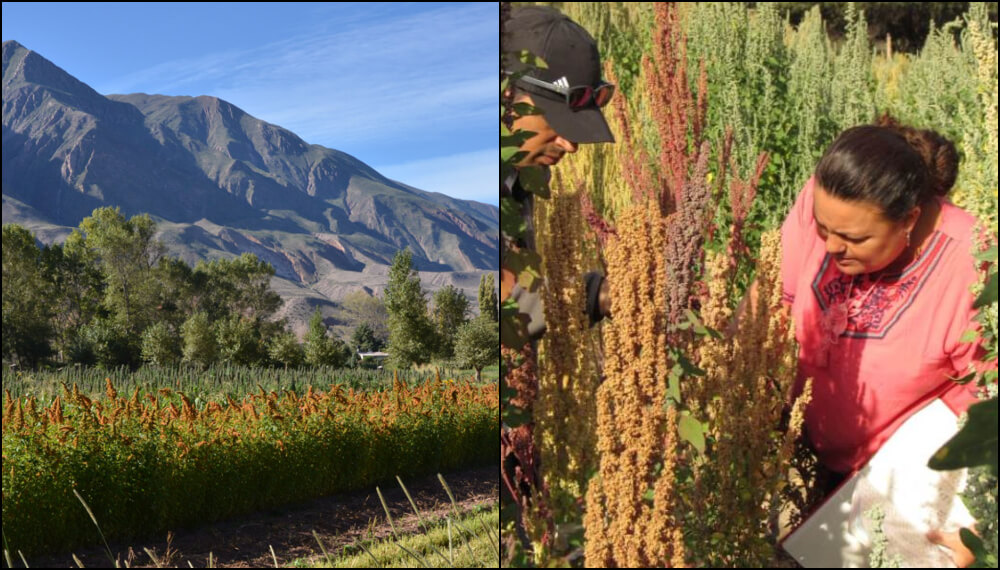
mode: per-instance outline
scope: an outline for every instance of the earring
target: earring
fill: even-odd
[[[910,230],[907,230],[906,235],[906,247],[910,247],[911,243],[911,234]]]

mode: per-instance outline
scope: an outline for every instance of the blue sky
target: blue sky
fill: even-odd
[[[2,3],[2,40],[15,40],[38,53],[103,94],[144,92],[171,95],[211,95],[225,99],[254,116],[293,131],[308,142],[347,152],[388,176],[419,188],[497,205],[496,80],[499,12],[497,3],[245,3]]]

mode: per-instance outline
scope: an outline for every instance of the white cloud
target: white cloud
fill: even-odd
[[[391,165],[372,165],[376,170],[387,177],[423,190],[442,193],[455,198],[478,201],[498,206],[498,192],[494,183],[499,177],[498,152],[495,148]]]
[[[484,124],[487,110],[492,113],[495,102],[495,38],[497,30],[495,17],[486,17],[496,8],[473,4],[442,7],[431,11],[394,17],[391,12],[359,21],[346,22],[330,16],[319,18],[312,32],[252,49],[209,54],[199,58],[167,62],[98,87],[104,93],[126,93],[138,90],[163,94],[212,95],[228,100],[254,116],[292,130],[308,142],[343,148],[407,133],[411,135],[430,129],[459,133],[461,124]],[[434,118],[441,123],[428,125]]]

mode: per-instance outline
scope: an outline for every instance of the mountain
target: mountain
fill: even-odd
[[[276,267],[274,287],[286,300],[284,314],[299,323],[315,304],[327,304],[360,287],[376,293],[384,287],[392,257],[400,248],[409,247],[426,288],[433,289],[452,283],[474,298],[480,274],[497,270],[499,210],[495,207],[424,191],[385,177],[363,162],[343,152],[307,143],[290,131],[251,116],[232,104],[211,96],[185,97],[139,94],[103,96],[35,52],[13,41],[3,42],[2,223],[19,223],[33,230],[42,242],[60,241],[98,206],[119,206],[127,216],[147,212],[158,222],[159,234],[169,253],[190,262],[251,252]]]

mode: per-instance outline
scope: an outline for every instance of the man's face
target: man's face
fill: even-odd
[[[537,133],[521,146],[521,150],[528,153],[516,166],[552,166],[559,162],[565,153],[575,153],[579,145],[562,137],[548,124],[543,115],[528,115],[517,118],[513,124],[513,131],[523,130]],[[533,104],[530,94],[522,93],[515,98],[515,102]]]

